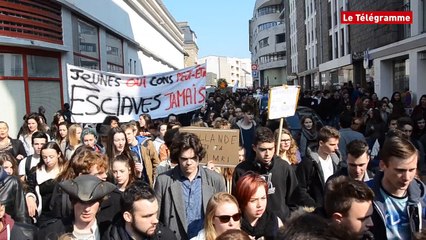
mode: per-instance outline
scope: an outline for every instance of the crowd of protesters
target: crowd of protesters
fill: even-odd
[[[152,119],[149,114],[141,114],[138,119],[124,123],[114,116],[109,116],[101,123],[73,123],[69,104],[55,114],[50,125],[46,122],[43,106],[38,111],[26,115],[18,136],[10,136],[8,124],[0,120],[0,239],[193,239],[426,239],[422,234],[423,223],[426,223],[426,188],[421,179],[426,179],[425,149],[426,145],[426,95],[421,96],[417,105],[412,106],[412,97],[409,91],[393,93],[390,99],[386,97],[380,99],[372,90],[353,86],[350,82],[338,90],[306,91],[300,95],[299,105],[311,108],[322,120],[307,114],[300,117],[301,129],[290,129],[285,122],[281,129],[277,120],[267,120],[268,110],[262,104],[264,96],[261,92],[242,94],[217,91],[209,95],[204,106],[193,112],[178,115],[170,114],[166,119]],[[215,166],[212,159],[205,159],[206,151],[197,135],[179,131],[179,127],[188,125],[219,129],[238,129],[240,134],[239,163],[235,168]]]

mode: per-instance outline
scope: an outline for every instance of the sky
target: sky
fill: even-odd
[[[248,21],[252,18],[255,0],[166,0],[162,0],[168,10],[177,22],[187,22],[197,36],[197,44],[199,48],[198,58],[211,55],[232,57],[241,58],[250,58],[248,42]]]

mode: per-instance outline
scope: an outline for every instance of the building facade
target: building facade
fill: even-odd
[[[206,63],[207,79],[207,85],[217,86],[217,79],[223,78],[227,80],[228,86],[233,86],[237,83],[237,87],[252,87],[253,81],[251,69],[251,59],[244,59],[228,57],[216,56],[208,56],[199,59],[199,64]]]
[[[21,1],[17,0],[2,2],[4,9],[0,14],[5,21],[0,28],[0,92],[3,108],[0,114],[0,119],[9,123],[11,136],[15,136],[22,123],[22,117],[27,113],[37,111],[39,106],[44,106],[46,110],[47,123],[50,124],[53,114],[60,109],[63,103],[68,101],[66,64],[71,64],[87,68],[113,72],[132,74],[150,74],[183,68],[185,51],[183,35],[175,21],[160,0],[93,0],[89,1],[79,0],[37,0]]]
[[[257,65],[257,69],[254,75],[254,83],[255,87],[260,86],[275,86],[285,84],[287,83],[287,57],[286,34],[286,25],[284,21],[284,1],[280,0],[257,0],[254,7],[253,13],[253,17],[249,22],[249,46],[252,58],[252,63]]]
[[[395,91],[411,90],[417,97],[426,92],[426,81],[422,81],[421,76],[424,76],[425,62],[426,2],[421,0],[409,1],[385,0],[377,1],[373,0],[359,1],[338,0],[318,1],[308,0],[300,1],[290,0],[284,2],[284,17],[288,32],[287,39],[287,74],[305,89],[332,89],[350,81],[363,87],[373,86],[379,97],[389,96]],[[413,24],[407,25],[374,24],[370,25],[348,25],[340,23],[340,15],[342,11],[413,11]]]
[[[184,36],[184,48],[186,53],[185,58],[185,67],[195,66],[198,62],[198,53],[199,49],[197,43],[197,37],[195,33],[188,24],[187,22],[178,22],[178,25]]]
[[[403,25],[397,26],[396,31],[398,35],[398,41],[369,50],[367,58],[372,64],[370,68],[374,74],[374,88],[379,97],[387,96],[391,96],[394,91],[404,91],[408,88],[413,94],[413,104],[417,104],[421,96],[426,93],[426,82],[425,78],[426,74],[426,1],[418,0],[404,0],[402,10],[409,10],[413,12],[413,24],[409,25]]]

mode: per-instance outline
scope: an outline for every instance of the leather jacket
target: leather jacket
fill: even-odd
[[[6,213],[10,215],[16,222],[27,223],[31,223],[28,213],[24,194],[21,182],[18,178],[14,176],[10,176],[6,173],[2,167],[0,167],[0,200],[6,207]]]

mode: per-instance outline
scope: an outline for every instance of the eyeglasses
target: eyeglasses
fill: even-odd
[[[281,142],[290,142],[292,140],[290,139],[281,139]]]
[[[241,213],[237,213],[231,216],[230,215],[226,215],[216,216],[215,217],[219,218],[220,222],[223,223],[228,223],[230,221],[231,217],[232,217],[233,221],[237,222],[238,221],[241,219]]]

